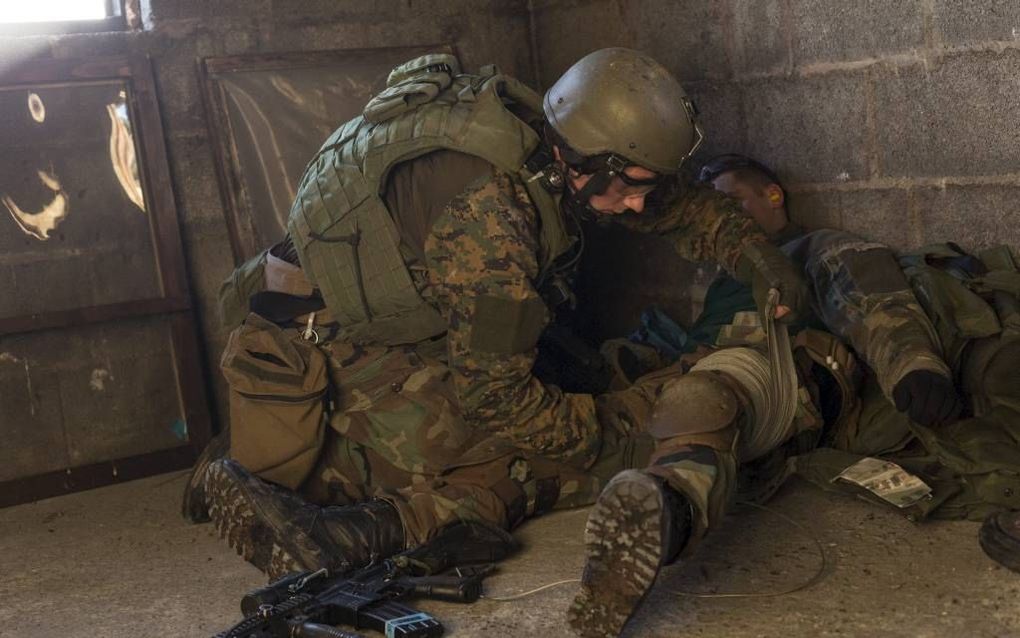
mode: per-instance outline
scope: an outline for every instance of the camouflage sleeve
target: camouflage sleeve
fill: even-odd
[[[857,353],[875,372],[883,392],[890,398],[896,384],[914,370],[930,370],[951,379],[949,367],[943,359],[935,329],[912,292],[891,250],[883,244],[867,241],[844,231],[827,229],[812,232],[783,248],[797,261],[803,263],[814,294],[814,306],[819,317],[830,331],[849,343]]]
[[[463,417],[467,423],[507,438],[522,449],[579,466],[591,465],[602,442],[592,396],[565,393],[556,387],[543,385],[531,372],[536,355],[535,344],[549,317],[545,305],[533,284],[538,275],[538,218],[524,191],[505,173],[478,180],[453,199],[433,226],[425,247],[433,300],[448,319],[448,356]]]
[[[732,274],[736,272],[736,264],[745,245],[768,240],[751,217],[746,215],[737,201],[713,189],[702,186],[689,185],[677,198],[666,204],[658,211],[620,217],[619,221],[633,230],[663,235],[671,241],[681,256],[692,261],[716,261]]]

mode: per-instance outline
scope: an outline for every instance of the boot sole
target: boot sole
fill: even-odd
[[[980,529],[978,536],[980,546],[989,557],[1010,570],[1020,573],[1020,540],[1006,531],[1001,524],[1000,517],[1006,515],[1001,514],[988,517]]]
[[[616,638],[654,584],[662,559],[663,510],[664,504],[663,492],[654,479],[637,471],[628,471],[614,478],[601,494],[588,520],[585,531],[586,559],[581,588],[568,613],[569,624],[583,638]]]
[[[279,540],[283,535],[266,522],[268,518],[263,512],[257,496],[243,486],[246,479],[230,471],[229,465],[218,461],[210,465],[206,472],[204,483],[209,515],[218,534],[243,558],[265,573],[272,579],[277,579],[289,573],[311,569],[318,569],[319,565],[300,560],[301,552],[297,551],[296,543],[302,539],[289,538],[293,543],[280,544]]]

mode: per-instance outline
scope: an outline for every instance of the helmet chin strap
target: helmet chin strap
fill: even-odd
[[[579,189],[574,188],[568,176],[566,182],[567,186],[564,198],[566,205],[573,211],[586,218],[596,219],[605,213],[594,208],[589,204],[592,197],[604,194],[615,176],[623,175],[623,170],[628,165],[627,161],[614,155],[609,155],[598,169],[593,172],[587,182]],[[576,171],[580,167],[571,167]]]

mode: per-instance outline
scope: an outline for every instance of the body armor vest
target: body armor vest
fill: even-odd
[[[412,343],[442,334],[447,329],[445,319],[423,298],[401,254],[398,229],[382,198],[389,173],[395,165],[438,150],[451,150],[476,156],[520,178],[539,214],[541,228],[539,264],[547,273],[558,255],[570,248],[557,197],[543,188],[524,164],[539,145],[540,137],[530,124],[541,120],[541,97],[518,81],[488,66],[478,75],[461,74],[454,55],[425,55],[398,67],[389,76],[386,89],[370,101],[361,115],[338,128],[313,158],[301,179],[287,227],[307,277],[321,292],[326,305],[341,326],[340,338],[357,343],[391,345]]]

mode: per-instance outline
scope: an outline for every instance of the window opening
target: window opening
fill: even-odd
[[[115,3],[109,0],[35,0],[25,1],[16,0],[8,2],[4,2],[0,8],[0,23],[53,22],[87,20],[99,20],[115,16]]]

